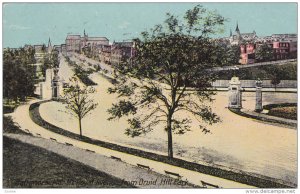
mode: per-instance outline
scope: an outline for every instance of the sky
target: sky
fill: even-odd
[[[58,44],[63,44],[68,33],[83,35],[84,28],[89,37],[96,36],[107,37],[110,42],[126,40],[139,36],[140,32],[147,30],[157,24],[161,24],[164,20],[167,12],[180,16],[187,10],[192,8],[199,3],[4,3],[3,6],[2,30],[3,34],[3,48],[7,47],[14,48],[23,46],[26,44],[47,44],[50,36],[53,45]],[[253,32],[254,29],[258,36],[263,36],[282,33],[297,33],[297,3],[200,3],[209,10],[215,10],[229,21],[225,23],[224,29],[224,33],[216,35],[219,37],[229,36],[230,29],[235,30],[237,22],[241,33]]]

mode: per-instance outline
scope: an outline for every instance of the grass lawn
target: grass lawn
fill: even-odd
[[[281,107],[271,108],[268,113],[270,115],[284,118],[289,119],[297,120],[297,107],[295,106],[291,106],[287,107]]]
[[[283,103],[279,104],[270,104],[263,106],[263,108],[269,110],[268,115],[279,117],[288,119],[297,120],[297,103]]]
[[[44,149],[27,144],[18,141],[4,136],[3,139],[3,188],[131,188],[134,187],[124,182],[120,179],[116,178],[75,161],[61,156],[57,154],[50,152]]]

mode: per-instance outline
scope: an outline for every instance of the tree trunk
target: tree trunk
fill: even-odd
[[[167,121],[167,125],[168,141],[168,156],[169,158],[173,158],[173,152],[172,137],[172,116],[168,116]]]
[[[80,133],[80,137],[82,137],[82,129],[81,122],[81,118],[79,118],[79,125]]]

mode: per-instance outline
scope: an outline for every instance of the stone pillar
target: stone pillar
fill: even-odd
[[[229,88],[228,92],[229,96],[229,103],[228,108],[237,109],[241,109],[242,107],[242,94],[241,81],[240,83],[239,78],[234,76],[235,77],[232,77],[229,83]]]
[[[52,80],[52,99],[55,100],[59,100],[60,93],[59,90],[59,76],[57,75],[58,73],[58,69],[54,69],[54,76]]]
[[[255,112],[261,112],[263,110],[262,103],[262,82],[259,78],[256,82],[256,99]]]

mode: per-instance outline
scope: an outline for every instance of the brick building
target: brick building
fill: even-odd
[[[80,52],[81,50],[81,39],[80,35],[67,35],[65,42],[66,46],[66,51],[67,53],[72,52]]]
[[[242,64],[251,64],[255,62],[255,51],[256,45],[254,43],[251,43],[247,44],[241,44],[240,46],[241,54],[240,61],[238,61]]]
[[[133,57],[134,55],[134,43],[130,41],[128,42],[114,42],[111,47],[111,64],[114,65],[119,65],[120,63],[125,61]]]
[[[297,56],[297,42],[290,41],[286,40],[283,40],[279,41],[275,41],[273,42],[274,58],[275,60],[279,60],[292,58],[296,58]]]
[[[67,35],[66,42],[65,40],[66,46],[66,52],[76,52],[81,53],[85,50],[83,49],[87,49],[91,52],[90,54],[94,56],[98,55],[99,53],[100,48],[101,50],[102,45],[109,45],[109,40],[105,37],[89,37],[88,34],[85,33],[85,30],[84,29],[84,34],[82,38],[80,35]]]
[[[268,44],[273,50],[273,60],[279,60],[293,58],[297,58],[297,34],[272,34],[271,36],[259,37],[257,36],[255,30],[251,33],[241,33],[238,24],[237,24],[234,35],[230,29],[230,36],[221,40],[224,42],[228,41],[227,42],[232,45],[239,45],[241,53],[240,60],[240,64],[250,64],[255,63],[255,50],[262,44]]]

